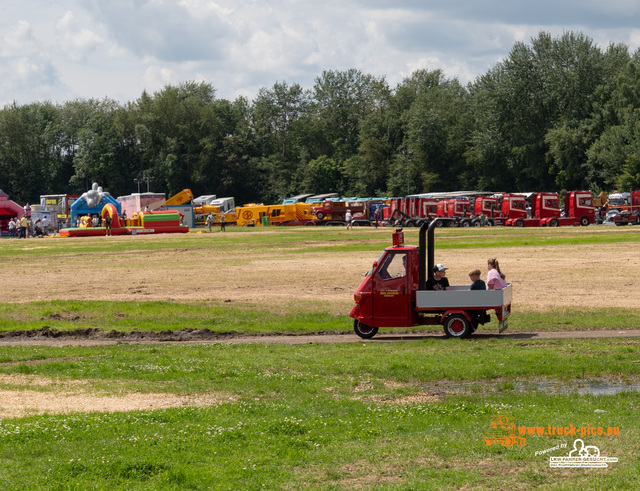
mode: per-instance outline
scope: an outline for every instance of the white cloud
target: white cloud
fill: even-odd
[[[0,31],[0,104],[4,105],[16,101],[20,103],[33,101],[35,99],[40,101],[54,99],[58,92],[67,90],[61,82],[47,50],[35,37],[31,25],[25,21],[19,21],[12,25],[4,25]]]
[[[447,77],[457,77],[463,82],[471,81],[507,56],[515,41],[527,42],[542,29],[557,37],[567,30],[581,31],[604,49],[610,42],[627,43],[635,50],[640,44],[640,3],[633,0],[611,0],[605,3],[592,0],[540,0],[534,3],[515,0],[462,0],[447,3],[440,0],[325,0],[321,3],[302,0],[130,0],[35,0],[6,3],[0,24],[0,100],[16,99],[25,102],[50,98],[61,102],[74,97],[113,97],[124,101],[136,99],[144,88],[151,91],[187,80],[206,80],[214,85],[220,98],[233,99],[240,95],[252,98],[259,89],[283,80],[310,88],[323,69],[342,70],[353,68],[384,78],[393,86],[419,68],[442,69]]]
[[[72,11],[68,11],[56,22],[57,47],[66,57],[73,61],[82,63],[104,43],[104,39],[90,29],[82,28]]]

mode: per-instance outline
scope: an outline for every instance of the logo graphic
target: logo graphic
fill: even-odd
[[[516,436],[516,431],[514,418],[505,413],[496,415],[492,419],[490,427],[486,430],[484,440],[485,446],[490,446],[493,444],[499,444],[505,447],[510,447],[515,444],[519,446],[525,446],[526,442],[525,438]]]
[[[600,451],[598,447],[590,445],[585,446],[582,439],[575,439],[573,448],[570,452],[568,457],[550,457],[550,467],[569,468],[574,468],[578,467],[587,468],[607,468],[609,462],[618,462],[618,458],[606,457],[600,456]]]

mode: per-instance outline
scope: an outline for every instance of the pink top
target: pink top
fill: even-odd
[[[500,273],[496,269],[492,269],[488,271],[487,278],[487,285],[491,287],[491,289],[497,290],[498,289],[502,289],[507,286],[507,282],[501,278]]]

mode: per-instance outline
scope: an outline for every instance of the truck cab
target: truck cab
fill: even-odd
[[[566,194],[565,199],[565,208],[566,212],[564,216],[559,215],[547,217],[543,219],[541,225],[546,226],[555,227],[563,225],[577,225],[586,226],[595,222],[595,208],[593,204],[593,193],[590,191],[571,191]]]
[[[524,217],[514,218],[507,220],[506,225],[521,227],[538,227],[544,225],[543,221],[548,218],[561,216],[561,212],[559,204],[559,198],[557,193],[550,193],[542,192],[540,193],[534,193],[531,197],[531,201],[532,217],[528,218]]]

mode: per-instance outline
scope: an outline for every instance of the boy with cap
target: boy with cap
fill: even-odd
[[[444,267],[442,264],[438,264],[433,267],[433,276],[426,281],[426,290],[441,291],[449,290],[450,288],[449,282],[445,275],[448,268]]]

